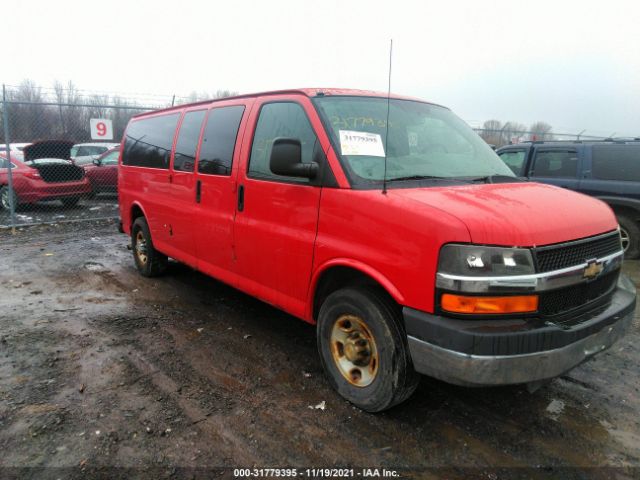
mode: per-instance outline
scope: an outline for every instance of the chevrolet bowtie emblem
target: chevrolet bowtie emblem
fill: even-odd
[[[597,262],[596,260],[592,260],[587,262],[587,266],[584,270],[583,277],[587,279],[593,279],[597,277],[603,270],[603,266],[602,262]]]

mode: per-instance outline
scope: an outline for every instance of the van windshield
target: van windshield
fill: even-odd
[[[446,108],[416,101],[391,99],[389,103],[389,129],[386,133],[387,98],[347,96],[315,97],[314,102],[325,123],[330,126],[329,133],[353,184],[362,186],[379,184],[385,175],[384,156],[387,154],[386,179],[394,183],[411,180],[436,179],[460,180],[487,177],[495,175],[513,177],[513,173],[484,141],[464,122]]]

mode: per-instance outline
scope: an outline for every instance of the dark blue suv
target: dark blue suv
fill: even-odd
[[[517,175],[538,182],[551,184],[596,197],[606,202],[614,211],[619,221],[626,258],[638,258],[640,254],[640,139],[626,140],[611,139],[602,141],[558,141],[528,142],[506,146],[497,150],[497,154]]]

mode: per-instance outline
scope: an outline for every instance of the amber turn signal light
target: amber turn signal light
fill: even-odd
[[[441,308],[446,311],[454,313],[473,314],[499,314],[522,313],[530,313],[538,310],[538,295],[489,297],[483,296],[467,296],[451,294],[446,293],[441,296]]]

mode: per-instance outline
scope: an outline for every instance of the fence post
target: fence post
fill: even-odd
[[[11,158],[9,126],[8,120],[9,122],[8,106],[6,98],[6,88],[3,83],[3,116],[4,132],[6,148],[7,173],[8,181],[8,196],[10,209],[12,234],[15,234],[15,208],[16,206],[14,202],[15,197],[13,187],[13,176]]]

